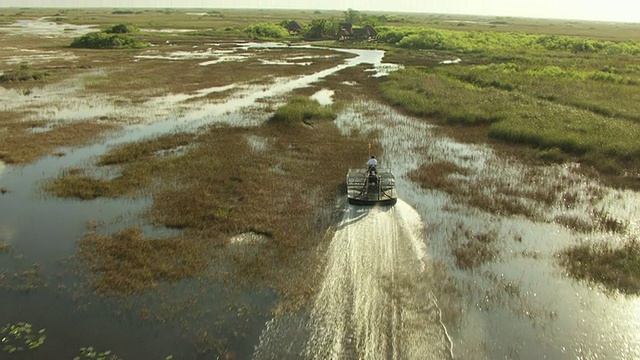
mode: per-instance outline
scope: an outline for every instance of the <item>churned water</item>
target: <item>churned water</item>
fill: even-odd
[[[295,321],[290,318],[274,319],[267,326],[254,357],[258,359],[283,358],[336,359],[444,359],[452,357],[452,344],[446,328],[442,322],[440,309],[432,291],[433,282],[437,280],[430,271],[424,240],[424,232],[422,218],[411,206],[400,200],[395,207],[371,207],[350,206],[346,209],[328,248],[323,280],[312,309],[305,319]]]

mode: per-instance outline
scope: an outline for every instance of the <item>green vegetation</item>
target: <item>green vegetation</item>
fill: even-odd
[[[267,40],[278,39],[282,39],[288,37],[289,35],[288,31],[283,27],[281,25],[268,23],[259,23],[248,26],[245,30],[250,39]]]
[[[79,355],[74,357],[73,360],[119,360],[120,358],[112,354],[111,350],[103,351],[98,351],[92,347],[84,347],[79,349]]]
[[[313,19],[306,28],[304,34],[304,38],[311,40],[318,40],[330,38],[334,38],[338,28],[338,24],[336,22],[326,19],[319,18],[317,19]]]
[[[130,37],[125,36],[118,34],[112,34],[104,32],[95,32],[84,35],[73,40],[70,46],[76,48],[105,49],[139,48],[149,47],[149,43],[142,42]]]
[[[137,27],[130,25],[123,24],[119,24],[114,26],[110,29],[105,30],[106,33],[115,34],[127,34],[136,33],[140,31]]]
[[[576,54],[583,53],[594,53],[610,55],[640,55],[640,44],[632,41],[615,41],[588,39],[583,37],[541,34],[530,34],[514,32],[480,31],[466,31],[441,29],[426,27],[406,27],[380,26],[378,39],[388,44],[410,49],[421,49],[454,51],[463,54],[468,53],[514,51],[519,52],[525,49],[529,51],[555,51],[568,52]]]
[[[125,35],[135,33],[139,31],[136,27],[131,25],[120,24],[114,26],[111,28],[104,31],[89,33],[74,39],[70,46],[76,48],[103,49],[143,48],[150,46],[150,44]]]
[[[33,350],[43,345],[46,338],[45,329],[40,329],[36,334],[31,324],[24,322],[20,322],[15,324],[6,324],[0,331],[1,342],[3,351],[9,353],[19,352],[27,350]]]
[[[0,76],[0,83],[9,82],[22,82],[27,81],[40,80],[44,78],[49,75],[46,71],[31,70],[28,64],[22,63],[17,70],[7,72],[1,75]]]
[[[391,53],[392,58],[426,62],[430,67],[412,66],[391,75],[381,87],[383,98],[415,115],[434,119],[442,123],[472,125],[484,124],[489,127],[489,136],[511,143],[525,144],[536,148],[540,161],[562,161],[572,157],[597,169],[603,174],[633,178],[640,176],[640,106],[640,69],[633,60],[640,52],[640,43],[635,41],[618,41],[595,39],[578,36],[539,34],[485,30],[466,31],[419,27],[396,27],[380,26],[378,40],[396,47]],[[441,65],[439,61],[456,57],[465,59],[456,65]],[[626,182],[625,185],[635,187],[639,184]]]
[[[311,125],[314,120],[335,119],[337,115],[330,107],[320,105],[317,101],[304,96],[296,96],[286,104],[278,108],[270,120],[272,123],[283,123],[292,124],[298,122],[303,122]]]
[[[616,76],[604,77],[597,75],[601,71],[584,69],[588,66],[595,67],[597,62],[585,57],[583,66],[577,69],[568,68],[567,60],[556,61],[554,66],[538,64],[546,58],[530,58],[528,62],[474,65],[439,66],[428,68],[411,67],[393,74],[381,86],[383,96],[392,103],[416,115],[436,119],[442,123],[471,125],[487,124],[491,137],[509,142],[527,144],[537,148],[558,159],[562,158],[558,151],[575,156],[606,174],[618,175],[627,172],[636,173],[640,171],[640,120],[640,95],[635,84],[640,78],[640,70],[622,64],[621,68],[627,68],[626,77]]]
[[[580,279],[602,284],[608,289],[635,295],[640,294],[640,243],[634,239],[630,239],[621,247],[614,247],[605,243],[576,245],[560,253],[561,264],[566,268],[571,276]]]

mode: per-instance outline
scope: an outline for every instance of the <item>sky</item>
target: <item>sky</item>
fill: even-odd
[[[500,16],[607,21],[640,23],[640,0],[634,0],[324,0],[320,1],[298,0],[1,0],[0,7],[91,7],[132,8],[136,7],[153,8],[262,8],[330,10],[345,10],[350,8],[362,12],[411,12]]]

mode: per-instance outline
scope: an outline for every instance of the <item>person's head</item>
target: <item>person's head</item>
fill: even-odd
[[[375,159],[375,156],[373,155],[370,157],[373,159]]]

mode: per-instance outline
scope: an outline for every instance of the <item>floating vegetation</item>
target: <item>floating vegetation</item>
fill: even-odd
[[[0,332],[2,337],[1,341],[3,352],[11,353],[35,349],[43,345],[46,338],[45,329],[41,329],[35,332],[31,324],[24,322],[20,322],[15,324],[10,323],[4,326]]]
[[[120,360],[120,358],[112,354],[111,350],[102,351],[98,351],[93,347],[84,347],[79,349],[79,355],[75,356],[72,360],[87,360],[91,359],[100,360]]]
[[[329,107],[320,105],[319,101],[303,96],[297,96],[283,106],[277,109],[275,113],[270,120],[273,122],[280,123],[292,124],[296,122],[303,122],[310,125],[314,120],[329,119],[336,119],[336,113]]]
[[[616,290],[626,294],[640,295],[640,243],[636,238],[628,240],[622,247],[617,247],[604,243],[585,243],[568,248],[559,254],[560,262],[567,270],[571,277],[601,284],[608,290]]]
[[[29,292],[47,284],[42,276],[42,270],[41,265],[35,264],[28,269],[18,274],[14,274],[14,280],[17,284],[17,289],[22,292]]]
[[[495,243],[497,236],[497,231],[494,230],[486,232],[474,232],[469,229],[464,229],[460,222],[457,228],[453,235],[452,240],[457,243],[451,251],[454,256],[456,261],[456,265],[461,269],[471,269],[493,260],[497,257],[498,252]]]

